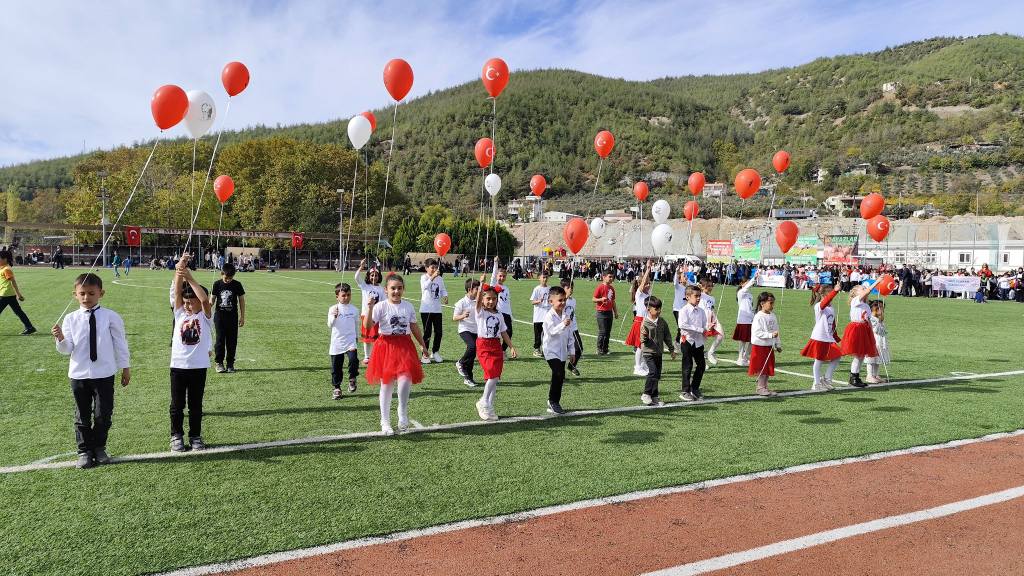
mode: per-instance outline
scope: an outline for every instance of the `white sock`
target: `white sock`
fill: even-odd
[[[644,366],[642,358],[642,353],[641,348],[635,348],[635,357],[634,361],[635,371],[642,371]]]
[[[715,336],[711,344],[708,349],[708,354],[713,356],[717,348],[721,343],[724,337],[720,334]]]
[[[482,399],[485,405],[492,409],[493,407],[497,388],[499,381],[496,377],[491,379],[487,379],[485,383]]]
[[[862,362],[863,362],[863,357],[859,356],[854,356],[852,361],[850,370],[852,374],[859,374]]]
[[[826,369],[825,379],[831,384],[834,373],[839,363],[838,358],[829,363]]]
[[[878,378],[878,364],[868,364],[868,373],[869,377],[876,379]]]
[[[370,357],[371,352],[372,348],[370,344],[365,342],[362,344],[363,348],[363,354],[365,359],[369,359]]]
[[[407,376],[399,376],[398,381],[398,385],[399,407],[398,412],[400,424],[409,422],[408,413],[408,406],[411,390],[411,379]]]
[[[822,375],[821,370],[823,362],[820,360],[815,359],[813,362],[812,371],[814,379],[814,384],[816,387],[822,379]]]
[[[740,342],[740,351],[739,355],[740,357],[740,361],[744,363],[749,363],[750,354],[751,348],[751,344],[748,342]]]
[[[382,425],[386,424],[390,427],[390,410],[394,386],[393,384],[382,384],[380,387],[379,398],[381,421]]]

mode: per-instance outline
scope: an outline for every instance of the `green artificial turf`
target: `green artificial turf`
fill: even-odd
[[[0,566],[15,574],[137,574],[583,499],[1024,427],[1023,375],[783,399],[494,425],[428,433],[118,465],[87,471],[69,469],[0,475],[0,507],[8,517],[0,541]],[[326,315],[339,275],[325,271],[239,274],[247,290],[247,323],[240,333],[237,374],[208,374],[203,437],[210,445],[378,430],[377,391],[360,382],[360,391],[339,401],[330,400]],[[889,298],[887,313],[894,379],[937,378],[956,372],[1000,372],[1024,368],[1023,306],[1012,303],[977,305],[966,301]],[[168,449],[169,272],[134,270],[123,285],[108,284],[103,303],[125,317],[133,364],[133,384],[118,391],[109,449],[114,456]],[[4,373],[0,391],[0,466],[18,465],[74,451],[73,407],[66,377],[67,362],[48,336],[19,337],[17,320],[7,312],[0,317],[0,336]],[[632,350],[614,343],[612,356],[594,357],[594,338],[584,337],[583,378],[568,377],[562,404],[570,410],[638,405],[643,380],[632,376]],[[427,381],[414,388],[409,415],[423,425],[476,421],[475,401],[483,390],[464,387],[451,362],[463,352],[448,308],[445,315],[444,364],[426,366]],[[549,373],[544,362],[531,358],[532,326],[516,323],[514,339],[525,359],[507,363],[496,406],[500,416],[543,414]],[[45,333],[69,300],[75,270],[15,268],[32,321]],[[777,305],[785,346],[778,367],[810,375],[810,363],[798,355],[813,324],[806,292],[787,291]],[[744,370],[724,362],[706,374],[704,388],[709,397],[749,394],[755,386]],[[579,330],[596,334],[589,299],[594,283],[579,281]],[[529,293],[534,281],[511,282],[516,318],[530,321]],[[680,366],[666,359],[662,398],[674,401],[680,384]],[[720,301],[726,332],[731,334],[736,310],[734,291],[727,287]],[[811,379],[781,374],[772,381],[778,390],[808,389]],[[452,305],[462,294],[462,279],[448,279]],[[659,283],[653,292],[671,304],[671,285]],[[719,357],[735,358],[736,346],[727,338]],[[846,295],[835,301],[839,318],[846,319]],[[615,324],[613,337],[624,340],[629,324]],[[213,273],[199,272],[201,283],[212,286]],[[418,298],[417,277],[407,280]]]

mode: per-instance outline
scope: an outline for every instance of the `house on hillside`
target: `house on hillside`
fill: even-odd
[[[606,210],[602,218],[605,222],[610,223],[632,220],[634,218],[633,214],[625,210]]]
[[[823,204],[829,210],[838,216],[843,217],[850,213],[855,213],[859,208],[861,197],[859,196],[834,195],[826,199]]]
[[[823,182],[830,174],[829,170],[828,170],[820,166],[817,170],[815,180],[819,184]]]
[[[543,213],[543,220],[546,222],[558,222],[563,223],[567,222],[571,219],[580,216],[575,214],[557,211],[549,211]]]
[[[543,219],[546,205],[546,201],[542,198],[537,197],[533,195],[529,195],[523,198],[510,200],[507,206],[507,213],[509,221],[528,222],[535,222]]]
[[[724,183],[719,183],[705,183],[702,194],[704,198],[721,198],[725,196],[726,192],[726,188]]]
[[[874,173],[874,167],[869,163],[861,163],[853,166],[850,169],[843,173],[844,176],[865,176],[869,174]]]

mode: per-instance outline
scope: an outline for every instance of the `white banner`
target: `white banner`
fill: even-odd
[[[932,289],[936,291],[945,291],[962,293],[963,292],[974,293],[980,288],[980,277],[974,276],[939,276],[937,275],[932,277]]]
[[[762,269],[758,276],[757,285],[763,287],[785,288],[785,279],[784,272],[780,270],[767,269]]]

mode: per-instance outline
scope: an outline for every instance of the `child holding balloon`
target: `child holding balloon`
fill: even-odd
[[[751,351],[751,326],[755,313],[753,309],[753,299],[750,293],[750,289],[756,281],[759,272],[755,272],[753,276],[739,288],[736,294],[738,306],[736,324],[732,338],[735,341],[739,342],[739,348],[737,362],[738,366],[749,366]]]
[[[575,346],[575,357],[568,359],[568,368],[571,373],[578,377],[582,375],[578,369],[578,363],[582,355],[583,349],[583,344],[582,339],[578,330],[578,325],[575,316],[577,305],[576,300],[573,296],[574,288],[574,282],[569,278],[563,278],[560,282],[560,286],[566,293],[566,297],[565,314],[569,316],[572,320],[571,324],[572,336]]]
[[[781,351],[778,320],[773,312],[775,296],[768,292],[763,292],[758,296],[757,307],[758,311],[755,315],[752,323],[751,336],[752,352],[748,375],[757,377],[757,394],[763,396],[774,396],[778,394],[768,388],[768,379],[775,373],[775,354]]]
[[[835,320],[835,312],[830,303],[840,291],[840,287],[837,283],[831,290],[826,290],[826,285],[820,284],[811,289],[811,304],[815,319],[815,323],[810,339],[801,352],[802,356],[813,359],[813,365],[812,369],[814,380],[811,391],[828,391],[834,388],[831,383],[833,374],[842,356],[842,352],[837,344],[838,338]],[[827,367],[823,376],[822,368],[827,362]]]
[[[631,287],[631,299],[634,304],[634,320],[629,333],[624,344],[635,348],[634,368],[633,373],[638,376],[647,377],[648,370],[642,354],[642,343],[640,339],[640,333],[643,321],[647,311],[647,300],[650,296],[651,285],[649,277],[653,261],[648,260],[644,269],[642,276],[634,280]]]
[[[853,356],[850,369],[849,385],[856,387],[867,387],[866,383],[861,380],[859,373],[865,357],[878,356],[874,335],[870,325],[871,311],[869,305],[864,301],[881,280],[876,280],[868,285],[858,285],[851,288],[850,293],[850,323],[846,326],[842,339],[841,352],[845,355]]]
[[[706,277],[701,281],[702,292],[699,306],[705,311],[707,319],[707,324],[705,332],[705,337],[711,339],[710,346],[707,347],[707,359],[708,363],[715,367],[719,363],[715,353],[716,349],[721,343],[724,337],[724,329],[717,316],[716,307],[716,301],[713,295],[714,283],[710,278]]]
[[[355,274],[355,281],[361,292],[361,306],[360,317],[361,337],[363,348],[363,364],[367,366],[371,357],[373,344],[379,336],[379,331],[376,325],[372,325],[369,329],[363,327],[365,319],[368,315],[368,305],[371,301],[376,302],[384,300],[385,296],[384,289],[380,286],[381,274],[375,267],[367,271],[365,283],[360,277],[366,266],[366,258],[360,261],[359,267]],[[355,392],[355,386],[350,386],[349,392]]]
[[[477,354],[477,344],[478,334],[475,313],[481,282],[473,279],[467,279],[465,282],[466,296],[459,300],[454,307],[453,320],[458,323],[458,333],[466,346],[465,353],[456,363],[457,372],[464,380],[464,384],[468,387],[473,387],[477,385],[473,378],[473,364]]]
[[[500,265],[499,257],[495,256],[491,279],[491,285],[501,289],[498,292],[498,311],[502,314],[509,337],[513,336],[513,322],[510,292],[505,285],[507,278],[507,270],[505,266]],[[507,350],[508,345],[503,342],[502,345],[503,350]]]

